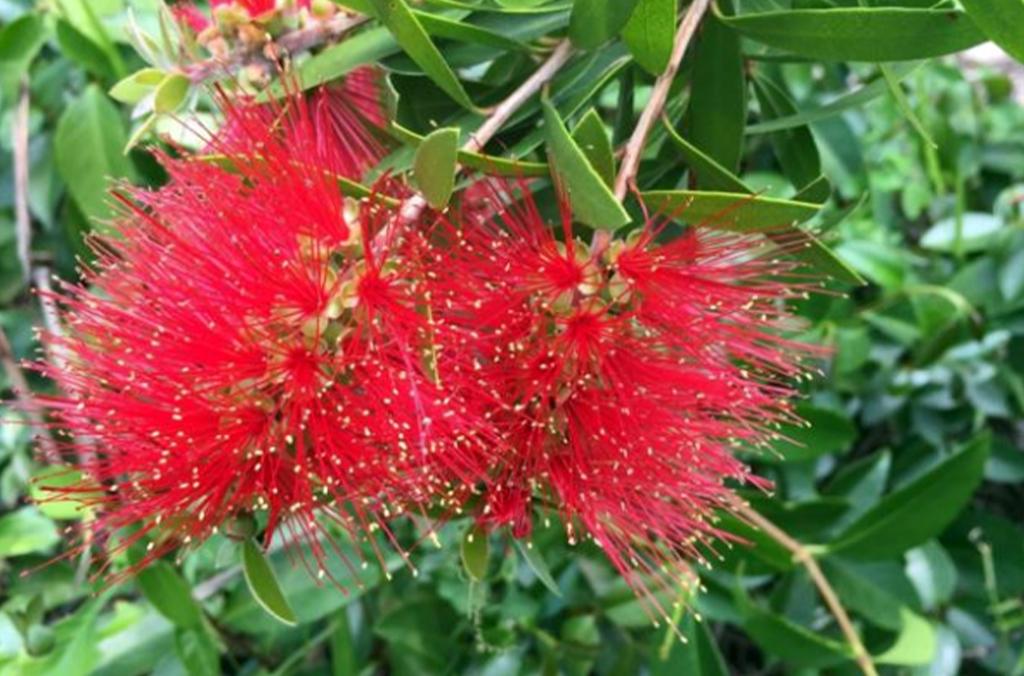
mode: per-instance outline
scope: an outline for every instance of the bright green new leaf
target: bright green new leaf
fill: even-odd
[[[926,9],[891,7],[865,8],[840,7],[827,9],[795,9],[743,14],[735,16],[720,16],[721,20],[747,38],[793,54],[814,59],[841,61],[886,62],[929,58],[962,51],[983,42],[985,37],[965,13],[950,9]]]
[[[192,596],[190,586],[170,564],[164,561],[155,561],[140,571],[136,576],[136,583],[148,601],[165,617],[177,626],[186,629],[193,629],[199,627],[201,622],[201,612],[198,605]]]
[[[568,195],[575,215],[580,221],[596,228],[614,230],[630,222],[629,215],[606,185],[599,174],[570,135],[559,115],[549,101],[543,103],[545,126],[549,151],[549,158],[555,174]]]
[[[664,71],[668,64],[672,52],[676,22],[677,0],[639,0],[628,22],[622,30],[622,38],[638,64],[652,74],[657,75]]]
[[[9,557],[48,551],[59,539],[55,524],[35,507],[28,506],[7,513],[0,517],[0,560]]]
[[[586,49],[592,49],[601,45],[619,33],[629,20],[637,0],[574,0],[569,25],[569,35],[574,45]]]
[[[991,436],[984,433],[955,454],[950,456],[908,485],[887,495],[874,507],[852,524],[834,541],[828,544],[829,552],[842,552],[851,558],[880,559],[896,556],[938,535],[953,521],[970,499],[982,478],[991,443]]]
[[[167,76],[156,89],[154,99],[154,112],[159,113],[169,113],[174,111],[183,104],[189,92],[190,82],[187,77],[179,73],[172,73]]]
[[[424,73],[454,100],[465,108],[472,110],[476,108],[458,78],[435,45],[405,0],[372,0],[376,16],[392,34],[397,42],[413,61],[423,69]],[[347,48],[347,41],[340,47]]]
[[[460,554],[463,567],[472,580],[479,582],[486,578],[490,548],[488,535],[486,531],[474,525],[467,528],[461,543]]]
[[[962,0],[962,4],[973,21],[985,35],[1018,61],[1024,63],[1024,0]]]
[[[242,551],[244,576],[253,597],[266,612],[282,623],[288,625],[297,625],[297,618],[278,582],[273,570],[263,552],[252,540],[245,540]]]
[[[109,92],[111,98],[124,103],[135,104],[156,89],[168,76],[167,72],[154,68],[143,68],[116,83]]]
[[[615,178],[615,169],[614,150],[607,130],[596,109],[591,108],[580,120],[574,128],[572,134],[573,139],[584,153],[590,163],[608,186],[612,188]]]
[[[443,128],[433,132],[424,139],[417,149],[414,162],[414,174],[417,186],[430,205],[436,209],[442,209],[447,205],[453,191],[457,166],[457,155],[459,140],[459,130],[455,128]]]

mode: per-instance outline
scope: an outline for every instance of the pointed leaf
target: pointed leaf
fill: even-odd
[[[436,130],[426,137],[417,149],[414,162],[414,176],[420,191],[433,208],[442,209],[447,205],[453,191],[457,166],[457,155],[459,140],[459,128],[444,128]]]
[[[406,0],[372,0],[376,16],[388,29],[402,48],[414,62],[422,68],[425,74],[458,103],[469,110],[475,110],[475,106],[464,89],[458,78],[429,37],[427,33],[407,4]],[[348,41],[342,45],[347,47]]]
[[[985,35],[1018,61],[1024,63],[1024,0],[961,0],[968,14]]]
[[[880,62],[922,59],[963,51],[984,41],[985,37],[965,13],[951,9],[926,9],[891,7],[865,8],[842,7],[826,9],[805,9],[783,10],[720,17],[724,23],[752,40],[805,57],[822,60]]]
[[[743,130],[747,114],[747,88],[739,36],[736,32],[726,27],[712,15],[704,21],[696,48],[692,81],[691,104],[684,124],[689,141],[728,170],[735,171],[739,165],[744,141]]]
[[[670,59],[674,41],[674,34],[676,23],[677,0],[639,0],[628,22],[622,31],[622,37],[637,63],[653,75],[659,75],[664,71]]]
[[[156,89],[154,101],[154,112],[159,113],[169,113],[175,111],[185,100],[189,92],[190,82],[187,77],[179,73],[172,73],[167,76]]]
[[[518,539],[513,539],[516,547],[539,581],[551,592],[557,596],[562,596],[561,590],[551,574],[550,569],[543,557],[531,543],[522,541]]]
[[[886,496],[874,507],[849,526],[843,534],[828,546],[828,552],[844,552],[852,558],[881,559],[898,555],[940,534],[956,517],[968,502],[981,481],[991,442],[991,435],[985,434],[977,438],[957,453],[949,457],[908,485]]]
[[[576,125],[572,133],[573,139],[584,153],[590,163],[608,186],[612,188],[615,178],[615,169],[614,152],[609,134],[603,122],[595,109],[591,108]]]
[[[158,612],[177,626],[186,629],[196,628],[200,626],[201,612],[192,595],[190,586],[170,564],[164,561],[155,561],[140,571],[136,576],[136,583],[143,594]]]
[[[584,49],[590,49],[600,46],[619,33],[629,20],[637,0],[574,0],[570,17],[569,34],[572,43]]]
[[[675,214],[685,222],[706,227],[741,232],[756,232],[772,230],[783,230],[792,225],[812,218],[820,209],[820,205],[755,195],[708,191],[675,190],[671,191],[650,191],[642,194],[650,208],[662,213]]]
[[[280,586],[273,571],[262,550],[251,540],[243,542],[243,568],[244,576],[253,597],[266,612],[282,623],[288,625],[297,625],[297,619]]]
[[[570,135],[559,115],[550,102],[545,100],[543,105],[545,126],[549,150],[549,158],[554,172],[567,192],[576,217],[581,221],[596,228],[614,230],[628,223],[630,217]]]

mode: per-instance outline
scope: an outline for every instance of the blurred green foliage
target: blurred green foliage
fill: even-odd
[[[953,10],[940,2],[734,1],[743,15],[709,20],[666,111],[681,144],[660,128],[651,139],[640,179],[643,190],[721,190],[789,200],[839,255],[816,249],[827,270],[869,282],[860,288],[838,283],[802,304],[806,336],[832,349],[821,376],[808,384],[802,411],[813,426],[790,430],[777,455],[749,459],[776,486],[772,495],[748,495],[759,512],[806,545],[820,562],[883,673],[941,676],[963,673],[1024,674],[1024,139],[1024,95],[1004,72],[948,58],[883,66],[839,63],[852,38],[838,17],[861,7]],[[673,598],[693,607],[676,618],[687,645],[652,620],[597,550],[568,546],[558,526],[539,528],[527,544],[503,535],[467,537],[468,524],[456,521],[414,551],[415,575],[394,556],[355,573],[334,558],[329,571],[348,591],[322,584],[279,545],[269,557],[274,573],[250,565],[248,576],[275,577],[285,596],[252,596],[243,579],[241,545],[218,535],[180,562],[161,562],[134,580],[92,581],[82,551],[44,565],[65,550],[63,531],[84,516],[68,504],[32,505],[30,479],[46,471],[34,457],[24,419],[8,408],[0,436],[0,674],[479,674],[855,674],[848,648],[802,566],[768,536],[726,519],[721,525],[750,540],[750,546],[721,546],[700,574],[701,592]],[[156,2],[0,0],[0,322],[18,359],[35,356],[32,328],[43,321],[16,252],[13,146],[21,85],[27,87],[33,260],[72,280],[84,233],[110,215],[102,190],[108,176],[158,184],[161,172],[142,151],[121,152],[140,122],[105,92],[145,64],[128,43],[129,5],[142,29],[157,32]],[[582,135],[603,121],[621,144],[645,104],[651,77],[665,62],[664,16],[676,3],[641,0],[621,41],[607,2],[502,0],[489,3],[429,1],[415,7],[452,20],[439,51],[458,73],[440,67],[422,45],[395,45],[381,28],[362,33],[365,56],[386,59],[402,124],[417,135],[478,120],[467,99],[488,106],[531,72],[525,46],[566,30],[585,49],[553,83],[547,116]],[[882,11],[869,16],[876,33],[857,36],[857,60],[932,56],[914,52],[913,22],[934,20],[916,13],[897,26]],[[507,154],[542,161],[541,105],[534,101],[519,113],[500,140]],[[310,73],[339,75],[355,58],[341,44],[299,67]],[[804,13],[831,8],[838,27],[824,41],[800,34]],[[981,40],[979,29],[970,26],[936,36],[926,51],[947,40],[952,51]],[[792,59],[777,51],[772,20],[791,27]],[[386,164],[400,170],[413,165],[413,148],[401,147]],[[464,23],[488,32],[465,35]],[[780,19],[768,10],[794,10]]]

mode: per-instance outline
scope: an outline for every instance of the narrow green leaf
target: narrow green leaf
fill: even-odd
[[[531,543],[522,541],[518,539],[512,539],[516,547],[523,558],[541,583],[552,593],[560,597],[562,596],[561,590],[552,575],[549,567],[543,557]]]
[[[261,549],[252,540],[246,540],[243,544],[243,568],[244,576],[253,597],[266,612],[282,623],[288,625],[297,625],[297,618],[282,590],[270,565]]]
[[[629,20],[637,0],[574,0],[570,18],[569,35],[574,45],[584,49],[592,49],[601,45],[619,33]]]
[[[772,613],[753,605],[748,605],[744,612],[743,628],[757,644],[761,646],[766,652],[796,667],[813,669],[831,666],[850,661],[852,657],[852,650],[842,643],[825,637],[802,626],[794,624],[783,616]]]
[[[66,21],[58,19],[56,23],[56,37],[61,50],[66,57],[79,65],[91,74],[99,78],[105,79],[113,77],[113,67],[105,51]]]
[[[192,596],[190,586],[170,564],[164,561],[155,561],[137,573],[135,580],[141,592],[159,613],[177,626],[186,629],[194,629],[201,625],[201,610]]]
[[[218,676],[221,672],[219,651],[216,644],[204,627],[194,629],[184,630],[180,629],[175,632],[175,646],[178,657],[190,676]]]
[[[570,135],[559,115],[548,100],[543,103],[545,128],[549,150],[549,157],[554,173],[567,193],[576,216],[580,221],[593,227],[614,230],[630,222],[630,217]]]
[[[85,216],[90,219],[94,227],[101,224],[112,215],[113,211],[107,196],[109,178],[132,178],[134,169],[123,151],[127,140],[127,135],[118,109],[96,85],[90,85],[79,98],[66,108],[57,124],[54,140],[55,163],[73,198]]]
[[[0,562],[5,558],[46,551],[59,541],[56,525],[36,508],[29,505],[0,516]]]
[[[608,132],[596,109],[591,108],[580,120],[573,129],[572,136],[575,141],[607,186],[613,187],[615,178],[615,169],[614,152]]]
[[[407,4],[406,0],[372,0],[377,17],[388,29],[405,52],[437,85],[458,103],[469,110],[475,110],[476,108],[457,77]],[[347,48],[349,40],[342,44]]]
[[[795,9],[743,14],[735,16],[719,16],[722,21],[745,37],[782,50],[813,59],[843,61],[886,62],[929,58],[962,51],[981,43],[986,39],[965,13],[951,9],[925,9],[894,7],[862,8],[841,7],[826,9]]]
[[[495,31],[463,21],[459,21],[435,14],[414,10],[413,13],[427,32],[432,36],[449,39],[470,44],[475,44],[487,46],[509,51],[524,51],[528,49],[527,45],[518,40]]]
[[[472,524],[467,528],[461,543],[460,554],[463,567],[472,580],[479,582],[486,578],[490,551],[488,534],[484,529]]]
[[[671,191],[650,191],[643,194],[643,198],[652,209],[665,214],[678,214],[678,218],[685,222],[706,227],[741,232],[758,232],[774,230],[782,230],[811,218],[821,209],[820,205],[755,195],[706,191],[675,190]]]
[[[417,149],[414,162],[414,174],[417,185],[429,204],[436,209],[444,208],[448,203],[454,188],[457,165],[457,155],[459,140],[459,128],[442,128],[433,132],[424,139]]]
[[[991,442],[991,436],[985,433],[908,485],[886,496],[873,508],[848,527],[836,540],[828,545],[828,552],[843,552],[851,558],[880,559],[896,556],[940,534],[956,517],[968,502],[981,481]]]
[[[795,188],[799,190],[815,181],[821,174],[821,162],[813,135],[807,126],[800,126],[773,133],[770,138],[775,153],[783,172]],[[769,120],[794,115],[797,110],[788,93],[778,84],[767,78],[754,78],[754,87],[761,110],[763,118]]]
[[[692,144],[676,131],[666,120],[664,124],[669,139],[681,152],[686,163],[694,174],[698,184],[703,188],[710,190],[739,193],[749,193],[753,192],[733,173],[703,151]]]
[[[154,112],[159,113],[169,113],[174,111],[183,104],[189,92],[190,82],[185,75],[178,73],[172,73],[167,76],[156,89],[154,100]]]
[[[689,141],[718,163],[731,171],[735,171],[739,165],[744,139],[743,130],[747,113],[747,88],[739,35],[725,26],[713,16],[709,16],[704,22],[694,56],[691,101],[684,125]]]
[[[331,676],[349,676],[359,672],[359,662],[357,654],[357,647],[355,643],[347,613],[344,609],[336,613],[334,620],[335,627],[331,634],[329,645],[331,660]]]
[[[962,4],[973,21],[985,35],[1018,61],[1024,63],[1024,0],[962,0]]]
[[[676,22],[677,0],[639,0],[628,22],[622,30],[622,37],[637,63],[652,74],[659,75],[666,69],[673,47]]]
[[[805,423],[801,425],[784,424],[778,431],[781,439],[773,444],[774,453],[764,453],[758,457],[764,461],[798,462],[810,460],[846,450],[857,437],[857,430],[848,417],[835,411],[800,403],[797,407],[797,414]]]

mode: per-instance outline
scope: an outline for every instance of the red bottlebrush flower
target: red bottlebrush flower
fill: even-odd
[[[276,0],[211,0],[211,7],[228,6],[235,5],[240,7],[245,10],[251,18],[259,18],[276,10],[279,4]],[[297,0],[293,5],[308,9],[310,5],[310,0]]]
[[[210,151],[229,156],[237,154],[259,154],[259,144],[269,137],[276,138],[291,146],[309,145],[313,141],[318,162],[326,171],[343,178],[359,180],[368,168],[378,163],[386,155],[386,149],[379,137],[386,120],[381,102],[383,94],[379,86],[380,73],[372,67],[363,67],[351,73],[339,84],[320,87],[306,95],[291,85],[295,91],[288,96],[289,105],[228,102],[222,95],[222,107],[230,112],[210,144]]]
[[[429,296],[424,296],[426,272],[416,245],[399,230],[383,195],[357,203],[341,196],[335,178],[323,168],[347,152],[311,135],[313,126],[296,125],[287,136],[268,134],[251,107],[226,109],[240,133],[254,128],[250,154],[235,153],[225,168],[194,157],[162,158],[170,183],[158,190],[126,189],[115,235],[95,243],[99,263],[86,276],[87,286],[66,286],[55,299],[64,307],[67,336],[46,336],[52,354],[63,355],[58,365],[39,365],[63,394],[41,400],[67,439],[67,457],[86,474],[82,484],[60,491],[96,508],[91,526],[103,537],[137,525],[116,547],[124,548],[146,536],[153,542],[147,561],[207,536],[232,516],[266,513],[266,542],[278,531],[305,537],[318,561],[326,556],[316,515],[325,514],[356,535],[385,526],[388,517],[431,503],[449,478],[436,470],[464,455],[474,444],[477,416],[438,381]]]
[[[665,226],[650,222],[629,238],[598,252],[573,239],[569,207],[564,204],[559,237],[540,215],[525,186],[516,200],[509,188],[490,190],[489,213],[481,217],[479,208],[463,209],[461,227],[441,225],[457,255],[445,263],[446,280],[436,286],[453,335],[472,336],[477,386],[490,394],[501,440],[479,464],[487,467],[481,521],[495,525],[510,525],[518,537],[530,532],[534,506],[548,505],[560,513],[571,541],[591,537],[638,593],[647,597],[657,615],[666,613],[655,594],[663,588],[690,581],[690,560],[705,560],[701,550],[722,534],[713,526],[715,510],[729,509],[732,493],[726,482],[757,482],[732,452],[737,447],[754,448],[771,440],[773,423],[792,418],[785,381],[802,373],[805,350],[781,337],[789,321],[784,301],[805,291],[804,284],[788,285],[777,278],[791,266],[766,256],[761,238],[692,228],[670,243],[660,241]]]
[[[208,17],[191,2],[179,2],[171,7],[171,12],[174,17],[181,25],[186,26],[196,33],[200,33],[210,26],[211,23]]]

